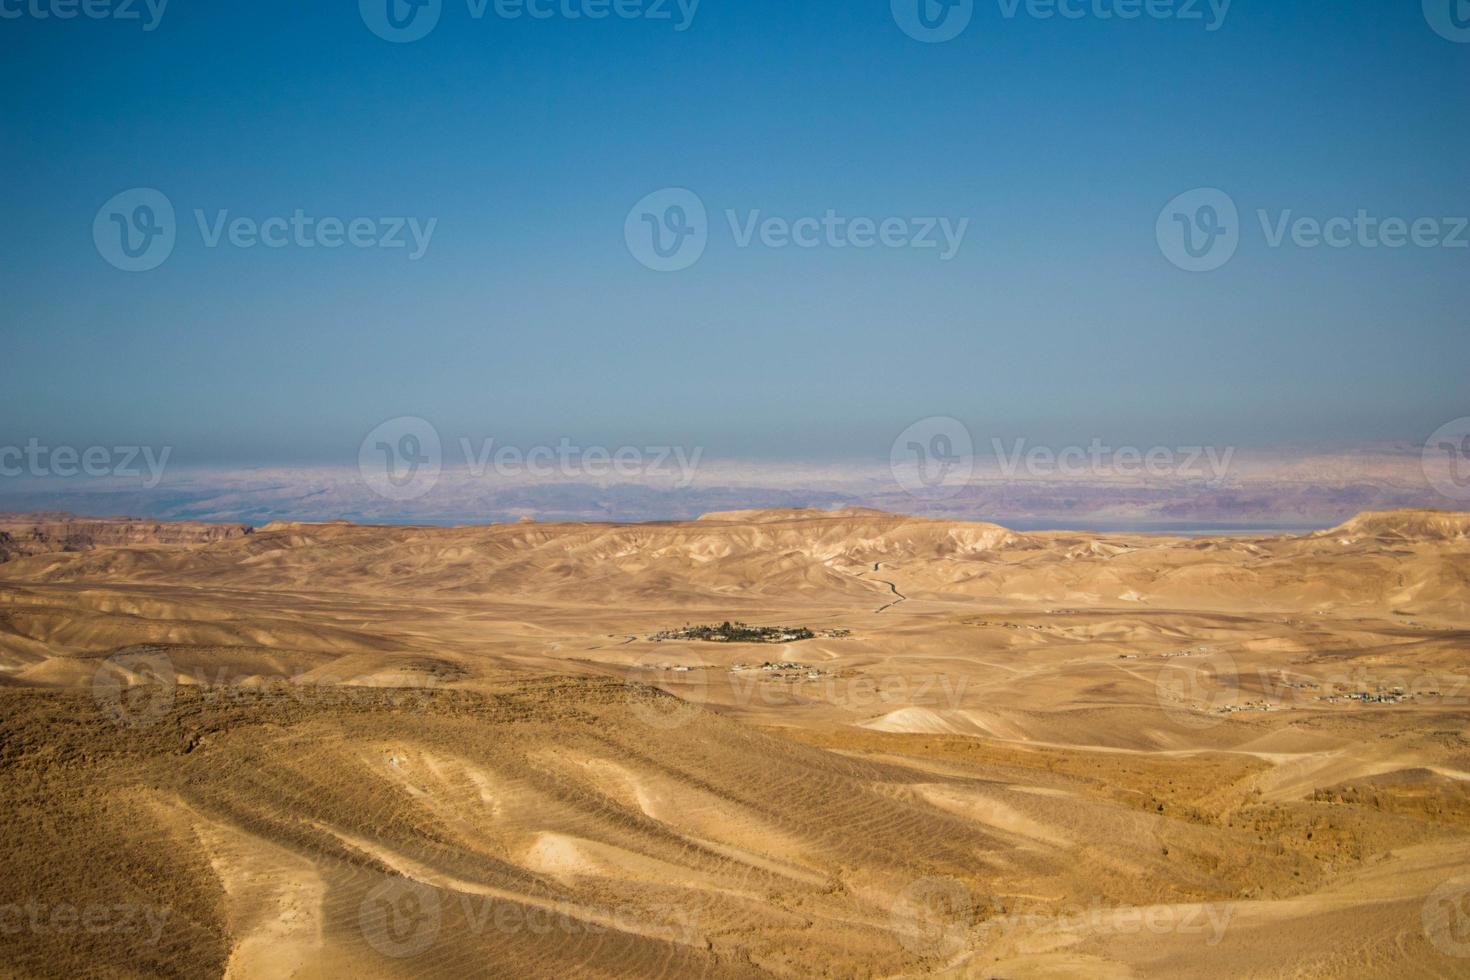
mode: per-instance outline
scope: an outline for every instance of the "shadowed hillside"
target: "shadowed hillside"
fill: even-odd
[[[1470,684],[1465,676],[1467,515],[1415,512],[1364,515],[1328,532],[1295,537],[1186,538],[1040,533],[870,511],[711,514],[701,521],[657,525],[523,524],[448,529],[278,524],[247,534],[228,528],[45,523],[47,543],[88,542],[0,563],[0,757],[7,815],[0,915],[0,959],[16,975],[435,976],[1249,976],[1464,975],[1449,914],[1470,849]],[[693,623],[751,623],[709,643]],[[89,913],[96,931],[67,927]]]

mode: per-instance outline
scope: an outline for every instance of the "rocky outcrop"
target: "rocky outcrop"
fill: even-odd
[[[28,556],[61,552],[79,552],[108,547],[175,545],[192,546],[242,537],[251,533],[253,528],[245,524],[197,522],[165,522],[128,518],[87,518],[64,514],[24,514],[20,515],[0,515],[0,562]]]

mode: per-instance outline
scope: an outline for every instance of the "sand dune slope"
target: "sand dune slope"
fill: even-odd
[[[35,520],[27,548],[0,555],[0,785],[8,821],[0,842],[0,972],[20,976],[616,976],[1313,977],[1470,975],[1470,516],[1429,512],[1367,514],[1318,535],[1211,539],[1009,531],[998,526],[852,511],[721,512],[693,522],[650,525],[526,524],[448,529],[281,524],[252,531]],[[772,627],[766,636],[677,632],[727,622]]]

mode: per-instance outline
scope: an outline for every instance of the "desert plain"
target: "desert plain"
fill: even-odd
[[[260,527],[14,514],[0,519],[0,973],[21,977],[1210,977],[1470,977],[1470,513],[1368,512],[1326,532],[1206,537],[1014,531],[995,525],[849,509],[727,512],[656,524],[517,523],[449,528],[282,523]]]

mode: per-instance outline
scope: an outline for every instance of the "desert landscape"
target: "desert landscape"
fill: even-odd
[[[1470,188],[1470,0],[1331,4],[1286,0],[887,0],[853,4],[680,0],[358,0],[346,3],[172,3],[167,0],[0,0],[4,247],[0,300],[0,980],[686,980],[1247,980],[1470,979]]]
[[[987,524],[850,509],[738,511],[653,524],[519,523],[458,527],[173,523],[46,514],[0,516],[0,778],[6,815],[0,898],[0,972],[15,976],[330,976],[1227,977],[1470,976],[1470,513],[1368,512],[1326,532],[1205,537],[1017,531]]]

